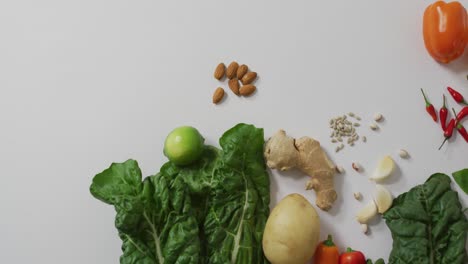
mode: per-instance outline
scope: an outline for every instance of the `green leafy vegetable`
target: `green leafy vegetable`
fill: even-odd
[[[385,264],[385,261],[383,259],[379,259],[374,263],[377,264]]]
[[[465,250],[466,236],[468,225],[466,217],[462,211],[462,207],[459,201],[457,192],[453,191],[450,186],[451,182],[450,178],[444,174],[438,173],[431,176],[423,185],[419,185],[402,194],[395,199],[392,207],[384,215],[387,225],[391,231],[393,239],[393,248],[390,255],[389,264],[417,263],[426,264],[444,263],[449,264],[462,264],[467,263],[467,255]]]
[[[239,124],[225,133],[220,140],[221,150],[209,146],[205,146],[200,159],[188,166],[180,167],[170,162],[163,165],[158,174],[145,178],[142,182],[142,175],[136,161],[130,160],[123,163],[114,163],[107,169],[94,177],[90,190],[93,196],[102,201],[114,206],[117,213],[115,223],[123,242],[120,262],[126,264],[155,263],[159,264],[186,263],[266,263],[261,246],[263,231],[269,212],[269,177],[264,165],[263,154],[263,130],[250,125]]]
[[[366,260],[366,264],[385,264],[385,261],[381,258],[379,259],[374,262],[370,259],[368,259]]]
[[[468,169],[465,169],[452,173],[452,175],[455,181],[459,186],[465,193],[466,194],[468,194]]]

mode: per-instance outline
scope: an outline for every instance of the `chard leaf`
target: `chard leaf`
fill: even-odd
[[[394,200],[392,208],[385,213],[384,218],[393,236],[393,248],[390,255],[389,264],[413,263],[430,264],[442,263],[447,264],[462,264],[467,263],[467,255],[465,250],[466,236],[468,225],[466,217],[463,213],[457,192],[453,191],[450,186],[451,182],[450,178],[444,174],[438,173],[431,176],[424,184],[416,186],[409,191],[400,195]]]
[[[254,263],[267,263],[262,251],[261,242],[264,228],[269,212],[269,177],[263,161],[263,130],[250,125],[240,124],[225,133],[220,140],[221,150],[206,145],[200,160],[188,166],[179,167],[170,162],[163,165],[157,175],[147,177],[143,181],[141,172],[136,161],[130,160],[123,163],[114,163],[108,168],[94,177],[90,189],[94,197],[115,207],[116,213],[115,225],[123,242],[120,262],[126,264],[155,264]]]
[[[464,169],[453,173],[452,175],[455,181],[459,186],[465,193],[466,194],[468,194],[468,169]]]
[[[229,130],[221,137],[220,142],[222,149],[221,155],[214,169],[215,184],[210,202],[209,210],[204,225],[207,240],[209,263],[266,263],[261,246],[264,228],[269,212],[269,178],[263,158],[263,149],[264,141],[263,130],[244,124],[240,124]]]
[[[95,176],[90,189],[92,194],[97,198],[114,206],[117,213],[115,221],[116,227],[123,242],[122,248],[123,252],[119,262],[126,264],[153,263],[159,264],[168,263],[199,263],[200,242],[198,238],[198,226],[195,216],[191,211],[189,199],[185,184],[162,173],[155,176],[148,177],[142,182],[141,172],[136,161],[129,160],[123,163],[113,163],[110,168]]]

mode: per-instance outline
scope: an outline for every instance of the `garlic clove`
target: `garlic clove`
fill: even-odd
[[[386,212],[392,205],[393,201],[393,198],[391,194],[388,189],[383,186],[377,183],[376,188],[374,194],[374,200],[377,207],[377,209],[378,213],[382,214]]]
[[[368,234],[368,225],[366,224],[361,224],[360,227],[361,225],[361,230],[364,234]]]
[[[395,169],[396,166],[394,160],[389,156],[385,156],[384,158],[380,160],[373,174],[370,178],[372,180],[378,182],[383,180],[387,178],[392,174]]]
[[[364,224],[368,223],[371,219],[377,215],[377,207],[374,201],[372,199],[370,202],[359,211],[358,212],[356,216],[357,221],[362,224]]]

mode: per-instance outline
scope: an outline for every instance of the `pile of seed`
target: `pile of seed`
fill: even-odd
[[[348,115],[344,115],[333,118],[329,121],[331,130],[332,128],[331,138],[331,142],[339,144],[334,151],[338,152],[345,148],[345,141],[350,147],[354,146],[357,141],[361,138],[358,134],[356,130],[360,125],[361,118],[353,113],[348,113]],[[362,137],[362,141],[366,143],[366,137]]]

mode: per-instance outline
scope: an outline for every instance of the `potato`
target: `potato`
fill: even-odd
[[[318,214],[310,203],[300,194],[290,194],[280,201],[272,211],[267,221],[264,232],[263,239],[263,248],[266,258],[273,264],[304,264],[312,257],[319,242],[320,232],[320,222]]]

